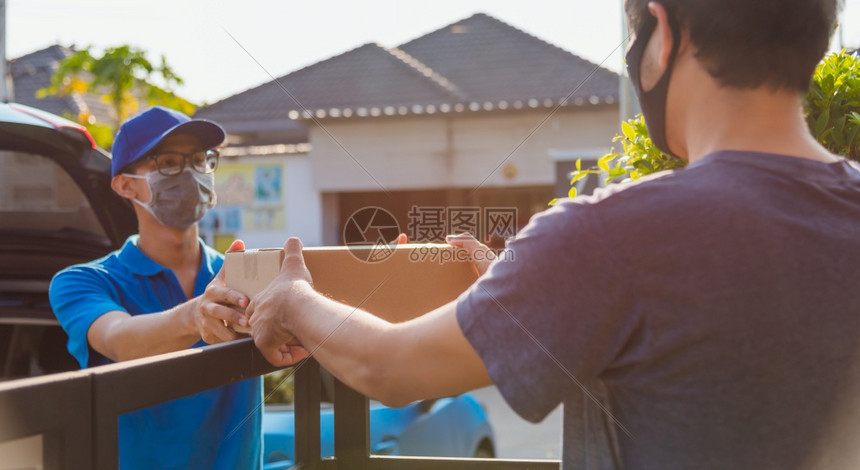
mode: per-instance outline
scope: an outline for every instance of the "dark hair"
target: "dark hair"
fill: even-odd
[[[843,0],[625,0],[625,8],[632,31],[637,31],[646,15],[650,15],[648,1],[656,1],[665,7],[669,15],[675,15],[682,27],[689,30],[691,41],[698,50],[696,56],[714,78],[724,86],[740,88],[755,88],[766,84],[776,89],[791,89],[807,92],[814,69],[825,53]]]
[[[140,167],[144,165],[147,161],[150,154],[148,153],[129,163],[123,167],[116,173],[117,175],[125,173],[134,173]]]

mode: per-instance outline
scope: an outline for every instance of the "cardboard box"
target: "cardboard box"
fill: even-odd
[[[333,299],[364,310],[392,322],[402,322],[416,317],[454,300],[477,279],[477,272],[463,249],[444,244],[404,244],[380,251],[372,246],[352,247],[306,247],[303,251],[304,260],[311,274],[315,289]],[[261,291],[279,274],[284,255],[283,250],[276,248],[227,253],[225,259],[225,277],[227,285],[252,297]]]

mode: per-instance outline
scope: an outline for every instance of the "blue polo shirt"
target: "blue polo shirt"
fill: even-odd
[[[122,415],[118,420],[120,469],[257,469],[261,467],[262,446],[260,437],[262,408],[262,379],[254,378],[203,392]],[[134,235],[128,239],[120,250],[88,263],[71,266],[56,274],[50,285],[50,299],[53,311],[69,337],[68,349],[84,369],[113,362],[91,348],[87,341],[87,331],[97,318],[110,311],[124,311],[133,316],[165,311],[188,300],[175,274],[152,260],[137,248],[138,236]],[[200,296],[223,264],[223,255],[201,242],[202,259],[194,287],[194,296]],[[204,341],[198,341],[193,347],[205,346]]]

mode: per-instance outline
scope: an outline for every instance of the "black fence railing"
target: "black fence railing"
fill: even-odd
[[[41,464],[45,470],[64,470],[81,469],[112,470],[118,467],[117,419],[124,413],[277,370],[267,363],[250,339],[236,341],[79,371],[0,383],[0,445],[31,436],[42,436]],[[559,461],[374,456],[369,452],[369,404],[367,398],[338,381],[335,382],[335,446],[333,458],[320,459],[320,367],[312,358],[296,367],[295,376],[295,468],[332,470],[427,470],[432,469],[485,470],[558,470]]]

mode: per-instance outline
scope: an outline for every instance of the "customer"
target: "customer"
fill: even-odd
[[[689,161],[688,168],[605,189],[593,196],[564,201],[532,219],[489,270],[460,299],[410,322],[391,324],[315,293],[297,239],[287,240],[281,275],[249,304],[248,312],[256,344],[272,364],[287,365],[314,352],[315,359],[345,383],[370,396],[397,406],[421,398],[444,396],[495,383],[509,404],[521,415],[535,422],[565,403],[563,468],[813,470],[860,468],[860,292],[857,275],[860,259],[860,167],[826,151],[809,133],[800,107],[814,68],[826,51],[837,14],[837,0],[627,0],[625,7],[635,38],[626,59],[653,141],[661,149]],[[589,405],[584,422],[567,414],[585,399]]]

